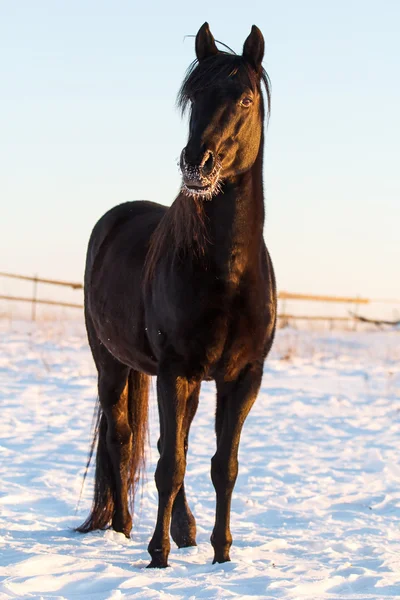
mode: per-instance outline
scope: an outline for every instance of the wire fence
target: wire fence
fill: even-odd
[[[44,299],[38,298],[38,283],[44,284],[67,287],[74,290],[83,290],[83,284],[81,283],[49,279],[36,276],[29,276],[5,272],[0,272],[0,277],[15,279],[32,282],[32,295],[29,297],[24,296],[0,295],[0,300],[28,303],[31,303],[31,317],[32,321],[36,321],[36,309],[38,304],[45,305],[58,306],[81,309],[84,308],[82,304],[66,302],[56,300]]]
[[[312,321],[339,322],[353,322],[358,318],[364,320],[357,315],[359,306],[366,305],[374,302],[396,304],[400,304],[400,299],[372,299],[364,297],[338,296],[293,293],[285,291],[281,291],[277,294],[281,305],[281,310],[278,316],[282,323],[284,323],[294,320]],[[71,302],[39,298],[38,295],[38,285],[42,284],[65,287],[74,290],[83,290],[83,284],[79,282],[72,282],[43,278],[36,275],[29,276],[5,272],[0,272],[0,277],[20,280],[32,283],[32,296],[24,296],[0,295],[0,300],[15,302],[27,303],[31,303],[31,317],[32,321],[36,320],[37,312],[37,305],[41,305],[58,306],[68,308],[83,309],[83,304]],[[329,315],[307,315],[291,314],[286,311],[286,301],[300,301],[343,304],[352,305],[353,309],[349,316]]]

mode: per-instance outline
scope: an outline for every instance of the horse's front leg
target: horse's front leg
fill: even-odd
[[[232,544],[232,536],[230,530],[230,519],[231,499],[238,472],[238,453],[241,431],[245,420],[256,398],[261,382],[263,366],[259,363],[246,367],[235,382],[229,382],[217,381],[217,407],[216,420],[217,450],[212,460],[211,475],[216,494],[216,518],[211,540],[214,550],[214,558],[213,563],[222,563],[230,560],[229,552]]]
[[[168,557],[170,550],[170,540],[169,535],[172,510],[175,499],[183,483],[186,465],[184,446],[185,433],[184,422],[187,400],[197,383],[190,383],[182,377],[178,376],[172,364],[161,364],[157,380],[157,390],[162,433],[161,455],[156,469],[155,478],[159,499],[157,521],[153,536],[149,544],[148,549],[152,559],[149,567],[162,568],[168,566]]]
[[[171,533],[172,538],[179,548],[196,546],[196,522],[186,499],[185,486],[184,481],[174,501],[172,512]],[[199,401],[200,382],[194,389],[189,396],[186,403],[185,417],[183,422],[184,432],[184,450],[186,459],[188,448],[188,442],[190,427],[193,419],[196,413]]]

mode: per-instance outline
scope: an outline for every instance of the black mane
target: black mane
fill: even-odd
[[[269,77],[264,68],[261,68],[261,72],[259,75],[246,60],[241,56],[227,52],[220,51],[215,56],[205,59],[200,62],[197,59],[192,62],[187,71],[177,97],[177,104],[183,115],[188,107],[193,96],[200,91],[213,86],[219,81],[235,77],[244,85],[248,86],[253,90],[257,90],[261,91],[260,81],[264,84],[267,100],[267,114],[269,118],[271,106],[271,85]]]

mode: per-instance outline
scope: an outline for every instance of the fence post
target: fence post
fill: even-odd
[[[356,302],[355,306],[354,307],[354,313],[355,317],[358,316],[359,312],[359,303]],[[353,331],[357,331],[357,328],[358,322],[357,318],[354,318],[353,327]]]
[[[31,320],[34,321],[36,320],[36,314],[37,294],[37,285],[38,283],[37,278],[37,274],[35,274],[33,282],[33,290],[32,303]]]

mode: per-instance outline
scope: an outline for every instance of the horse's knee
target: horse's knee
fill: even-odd
[[[215,454],[211,460],[211,476],[214,487],[217,491],[223,488],[231,491],[234,487],[238,473],[238,463],[237,459],[227,460]]]
[[[172,457],[160,456],[155,473],[155,481],[159,492],[169,496],[170,495],[176,495],[183,483],[186,465],[184,456]]]
[[[110,452],[119,455],[122,461],[127,460],[129,457],[131,450],[133,434],[128,423],[109,423],[108,424],[106,440],[107,440],[107,446]]]

